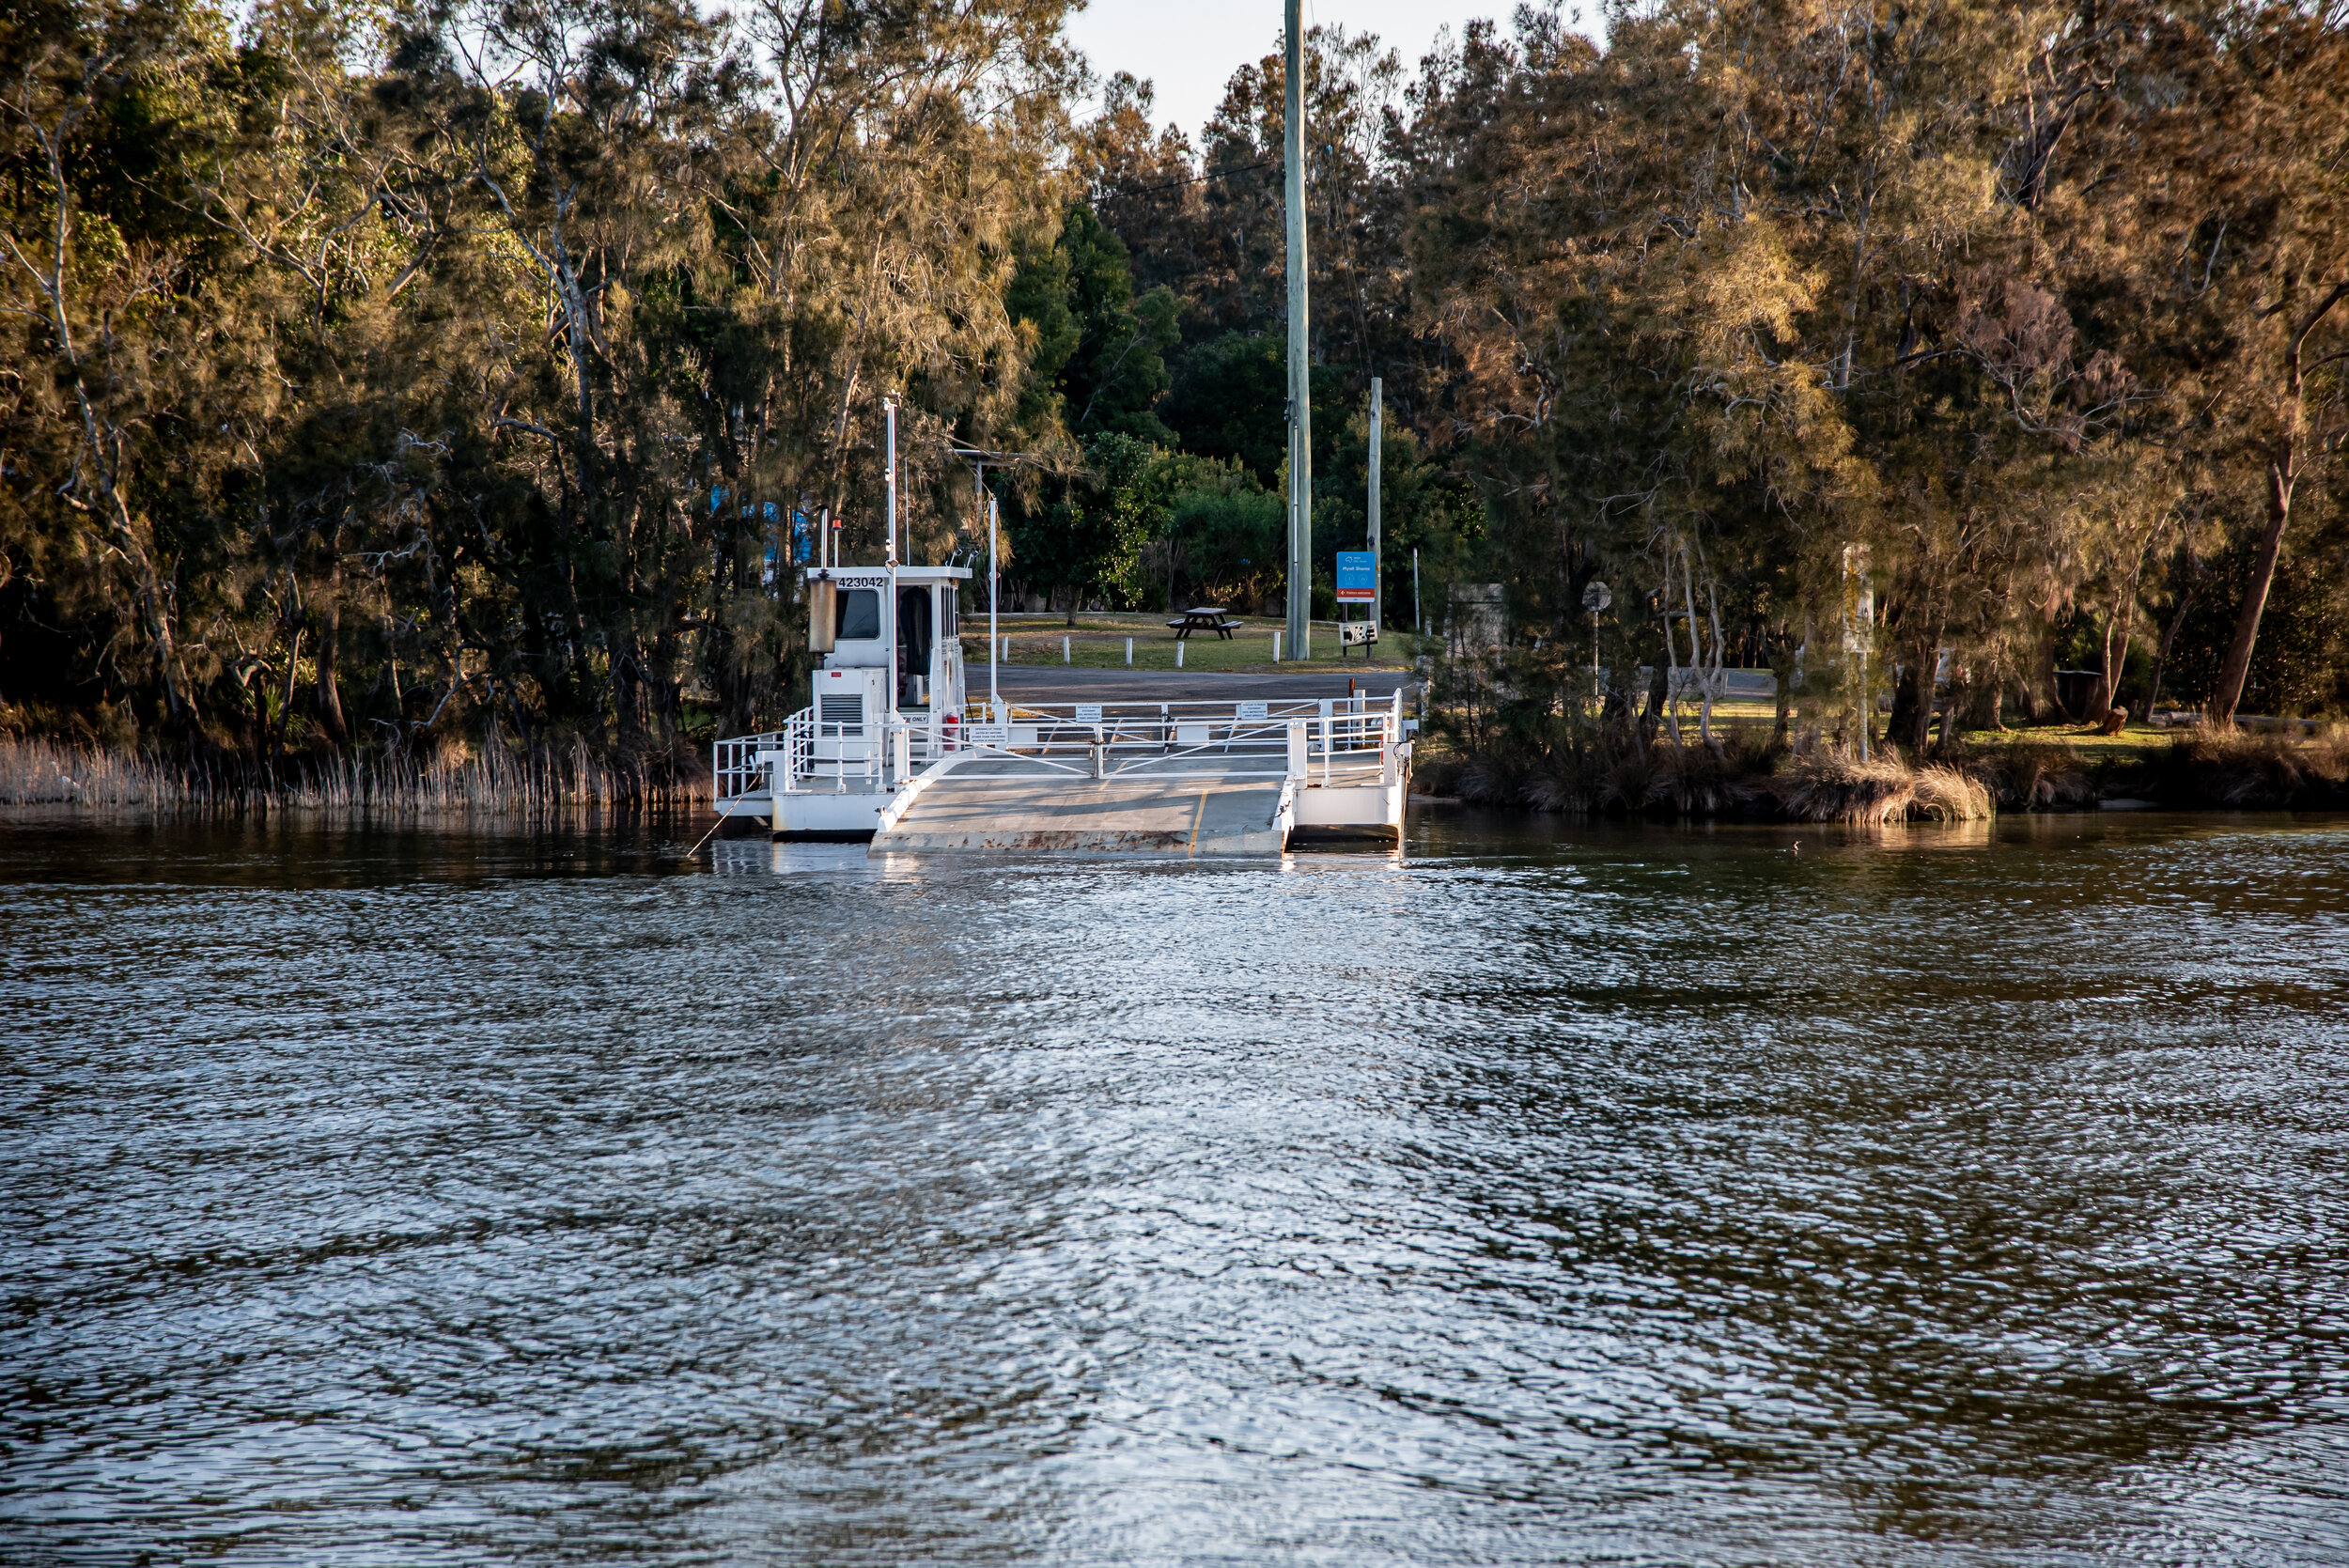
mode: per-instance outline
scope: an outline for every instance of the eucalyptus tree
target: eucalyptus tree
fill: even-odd
[[[2330,469],[2349,434],[2349,36],[2338,8],[2281,5],[2123,3],[2079,6],[2032,74],[2037,136],[2027,144],[2030,194],[2061,265],[2092,295],[2097,322],[2162,402],[2150,436],[2258,518],[2206,717],[2224,722],[2240,704],[2264,610],[2301,494]]]
[[[1803,331],[1826,280],[1793,249],[1801,234],[1738,189],[1742,170],[1703,131],[1719,117],[1720,95],[1689,70],[1698,40],[1681,18],[1620,22],[1603,56],[1572,34],[1533,34],[1512,44],[1478,32],[1414,93],[1412,175],[1423,201],[1413,236],[1421,298],[1450,354],[1437,411],[1483,487],[1517,587],[1517,612],[1553,639],[1571,634],[1586,583],[1605,573],[1626,605],[1650,604],[1623,652],[1663,670],[1713,633],[1717,605],[1728,596],[1735,622],[1786,597],[1768,563],[1795,557],[1797,531],[1864,502],[1868,489],[1816,349],[1806,359]]]
[[[2035,79],[2065,45],[2070,10],[1961,3],[1891,9],[1689,2],[1616,17],[1605,54],[1529,27],[1514,44],[1480,35],[1414,94],[1413,173],[1423,194],[1414,246],[1423,301],[1455,357],[1444,394],[1453,426],[1514,538],[1521,613],[1562,633],[1580,579],[1601,567],[1649,592],[1657,662],[1698,645],[1699,600],[1719,595],[1769,626],[1781,655],[1810,643],[1812,667],[1875,643],[1903,675],[1892,725],[1906,744],[1924,744],[1945,649],[1975,685],[2046,675],[2051,632],[2095,576],[2133,583],[2153,538],[2145,529],[2097,532],[2118,505],[2158,518],[2170,503],[2160,475],[2128,456],[2155,397],[2104,322],[2075,320],[2094,298],[2041,231],[2045,180],[2031,149],[2047,133]],[[1875,590],[1874,625],[1853,627],[1840,579],[1863,559]],[[2138,539],[2137,567],[2097,555],[2095,537]],[[2105,622],[2130,625],[2134,590]]]
[[[173,504],[214,466],[241,384],[209,376],[215,357],[230,368],[253,351],[248,325],[207,311],[209,238],[173,198],[169,171],[186,141],[202,138],[206,77],[226,52],[219,18],[195,6],[101,4],[15,7],[0,22],[0,314],[8,345],[0,380],[0,582],[17,597],[20,623],[52,618],[80,633],[71,663],[118,697],[158,696],[157,716],[175,728],[194,723],[210,651],[184,635],[192,607],[178,582],[184,557],[201,557],[212,543]]]

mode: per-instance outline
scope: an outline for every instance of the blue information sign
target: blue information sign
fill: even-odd
[[[1337,551],[1335,598],[1345,602],[1376,602],[1376,554],[1371,551]]]

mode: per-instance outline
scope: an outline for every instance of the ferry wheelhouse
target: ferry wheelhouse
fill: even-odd
[[[778,835],[866,837],[877,831],[907,779],[962,746],[966,695],[957,585],[972,576],[967,567],[899,566],[864,567],[817,567],[805,569],[812,653],[811,700],[777,731],[718,742],[714,796],[722,814],[769,818]]]

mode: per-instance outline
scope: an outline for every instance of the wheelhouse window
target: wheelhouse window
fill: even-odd
[[[878,640],[881,635],[879,591],[871,587],[843,590],[838,596],[835,632],[835,641]]]

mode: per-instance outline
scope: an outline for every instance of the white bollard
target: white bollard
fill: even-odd
[[[1184,667],[1184,654],[1186,644],[1178,639],[1176,650],[1175,668],[1180,669]]]
[[[1010,662],[1010,637],[1006,634],[1001,638],[1002,647],[1002,661],[1006,663]]]
[[[1071,639],[1066,634],[1063,640],[1064,661],[1065,665],[1071,662]]]
[[[1272,661],[1277,662],[1281,661],[1282,642],[1283,632],[1276,629],[1273,633],[1273,644]]]
[[[1126,640],[1126,664],[1130,667],[1133,661],[1133,640],[1129,635]]]

